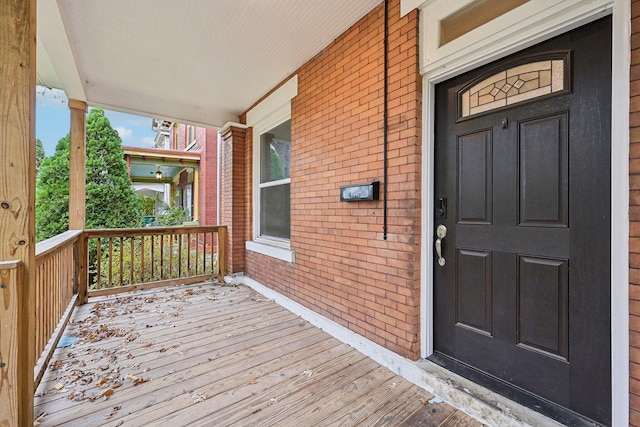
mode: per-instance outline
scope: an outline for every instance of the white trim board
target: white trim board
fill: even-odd
[[[428,361],[413,362],[387,349],[335,322],[311,310],[283,295],[246,276],[226,276],[224,282],[239,285],[244,284],[262,295],[295,314],[342,342],[351,346],[386,368],[432,394],[444,399],[448,403],[487,425],[534,426],[561,426],[558,423],[530,409],[509,400],[495,393],[483,388]]]
[[[435,84],[443,81],[607,15],[613,15],[613,28],[611,188],[611,268],[612,424],[616,426],[627,426],[629,419],[629,367],[628,306],[629,176],[628,172],[629,140],[629,120],[630,10],[630,0],[538,0],[530,2],[508,13],[511,23],[506,30],[498,25],[505,24],[497,18],[441,48],[429,47],[429,41],[439,29],[439,22],[433,22],[433,15],[443,19],[451,10],[451,3],[463,7],[469,1],[453,2],[446,0],[402,0],[404,12],[420,3],[421,55],[420,65],[423,76],[423,131],[422,236],[424,244],[421,249],[421,347],[422,357],[428,357],[433,351],[433,257],[430,243],[434,241],[433,227],[434,129]],[[430,14],[431,28],[424,17]],[[475,48],[471,51],[464,43]]]

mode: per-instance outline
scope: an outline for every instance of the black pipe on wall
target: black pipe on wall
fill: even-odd
[[[388,0],[384,0],[384,33],[383,46],[384,50],[383,67],[384,68],[383,75],[384,82],[383,83],[384,88],[383,101],[383,239],[387,240],[387,178],[388,161],[387,157],[388,145],[388,116],[387,118],[388,103],[388,25],[389,5]]]

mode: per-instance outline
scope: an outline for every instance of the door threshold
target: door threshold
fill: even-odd
[[[508,425],[530,426],[594,426],[599,425],[576,414],[573,420],[564,420],[560,422],[541,412],[509,398],[483,385],[462,376],[448,369],[429,359],[422,359],[412,363],[424,372],[423,380],[433,389],[432,393],[441,398],[451,405],[480,420],[489,425],[505,425],[505,421]]]

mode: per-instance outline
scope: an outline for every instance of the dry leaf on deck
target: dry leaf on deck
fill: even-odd
[[[45,417],[46,413],[44,412],[43,412],[35,419],[33,425],[36,426],[40,425],[40,421]]]
[[[54,388],[57,390],[60,390],[65,387],[64,386],[62,383],[59,383],[55,384]]]
[[[190,397],[193,399],[194,403],[198,403],[202,402],[207,399],[207,395],[204,393],[197,393],[195,394],[194,394]]]
[[[131,375],[127,375],[127,377],[126,378],[131,380],[135,386],[149,381],[148,379],[144,379],[144,378]]]
[[[104,385],[110,378],[107,376],[101,378],[96,382],[96,386],[100,387]]]
[[[121,406],[116,406],[112,408],[112,409],[109,413],[105,414],[104,417],[105,419],[109,419],[118,412],[121,408]]]

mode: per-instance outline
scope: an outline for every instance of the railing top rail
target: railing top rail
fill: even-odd
[[[20,260],[6,260],[4,261],[0,261],[0,270],[9,270],[17,268],[21,265],[22,265],[22,261]]]
[[[103,229],[92,229],[84,231],[86,237],[91,238],[114,237],[130,237],[141,236],[158,235],[162,234],[167,235],[175,235],[192,233],[215,232],[227,226],[172,226],[170,227],[155,227],[133,228]]]
[[[52,253],[61,248],[75,243],[83,232],[83,230],[69,230],[67,231],[45,240],[36,244],[36,263],[45,258],[48,254]]]

